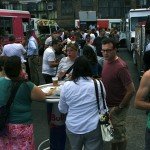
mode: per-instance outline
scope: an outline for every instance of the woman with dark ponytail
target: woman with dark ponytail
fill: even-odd
[[[6,76],[7,77],[1,77],[0,80],[0,107],[5,106],[11,94],[12,89],[15,88],[21,81],[21,83],[16,93],[12,103],[10,107],[10,109],[7,126],[7,134],[4,136],[0,136],[0,149],[10,150],[11,149],[24,149],[35,150],[34,137],[33,124],[33,120],[31,112],[31,106],[32,100],[45,100],[45,94],[36,85],[29,81],[27,81],[20,77],[21,69],[22,71],[21,65],[21,61],[19,57],[15,56],[10,56],[12,57],[8,57],[8,58],[4,65],[4,69]]]

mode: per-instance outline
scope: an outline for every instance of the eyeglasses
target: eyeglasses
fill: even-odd
[[[112,49],[105,49],[107,50],[102,49],[101,52],[105,53],[104,52],[110,53],[110,52],[114,50]]]

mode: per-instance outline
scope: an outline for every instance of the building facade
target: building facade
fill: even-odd
[[[31,1],[27,0],[4,0],[0,3],[0,7],[3,8],[7,9],[28,10],[32,15],[32,17],[43,18],[51,19],[56,20],[59,25],[60,26],[64,28],[67,27],[74,27],[75,25],[75,19],[79,19],[79,15],[78,12],[82,10],[83,11],[96,11],[97,15],[97,18],[108,19],[113,19],[124,18],[125,14],[132,8],[150,7],[149,6],[149,0],[113,0],[113,4],[111,0],[34,0]]]

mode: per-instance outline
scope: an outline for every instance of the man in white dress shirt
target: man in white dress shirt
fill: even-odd
[[[20,43],[15,43],[16,40],[14,35],[13,35],[9,37],[9,41],[10,43],[5,45],[3,48],[3,51],[1,55],[4,56],[9,56],[7,57],[13,56],[17,56],[21,58],[21,62],[23,63],[26,62],[23,56],[24,53],[25,55],[26,51],[22,44]]]
[[[39,79],[38,68],[39,61],[38,50],[38,44],[36,38],[34,36],[34,30],[30,30],[29,32],[28,30],[28,34],[29,38],[28,43],[27,54],[29,67],[31,80],[34,84],[39,85],[40,81]]]

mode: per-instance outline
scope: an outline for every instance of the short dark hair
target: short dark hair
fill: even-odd
[[[8,56],[0,56],[0,71],[4,70],[1,68],[5,66],[4,65],[6,61],[8,58]]]
[[[111,43],[113,44],[113,48],[116,48],[116,43],[114,39],[112,38],[107,38],[107,37],[102,40],[102,45],[108,44]]]
[[[12,42],[14,42],[16,39],[14,35],[10,35],[9,37],[9,41]]]
[[[92,77],[92,73],[89,61],[88,60],[85,56],[81,56],[77,58],[76,59],[74,63],[72,75],[71,79],[76,83],[80,77],[84,77],[82,78],[87,79],[87,77]]]
[[[52,46],[61,42],[61,39],[57,37],[52,37]]]
[[[19,77],[21,69],[21,61],[20,57],[16,56],[10,56],[12,57],[8,57],[4,65],[4,70],[6,75],[11,79]]]
[[[88,37],[90,39],[91,38],[90,34],[87,34],[85,38],[87,39]]]
[[[2,40],[3,42],[4,38],[3,36],[2,36],[0,36],[0,40]]]

